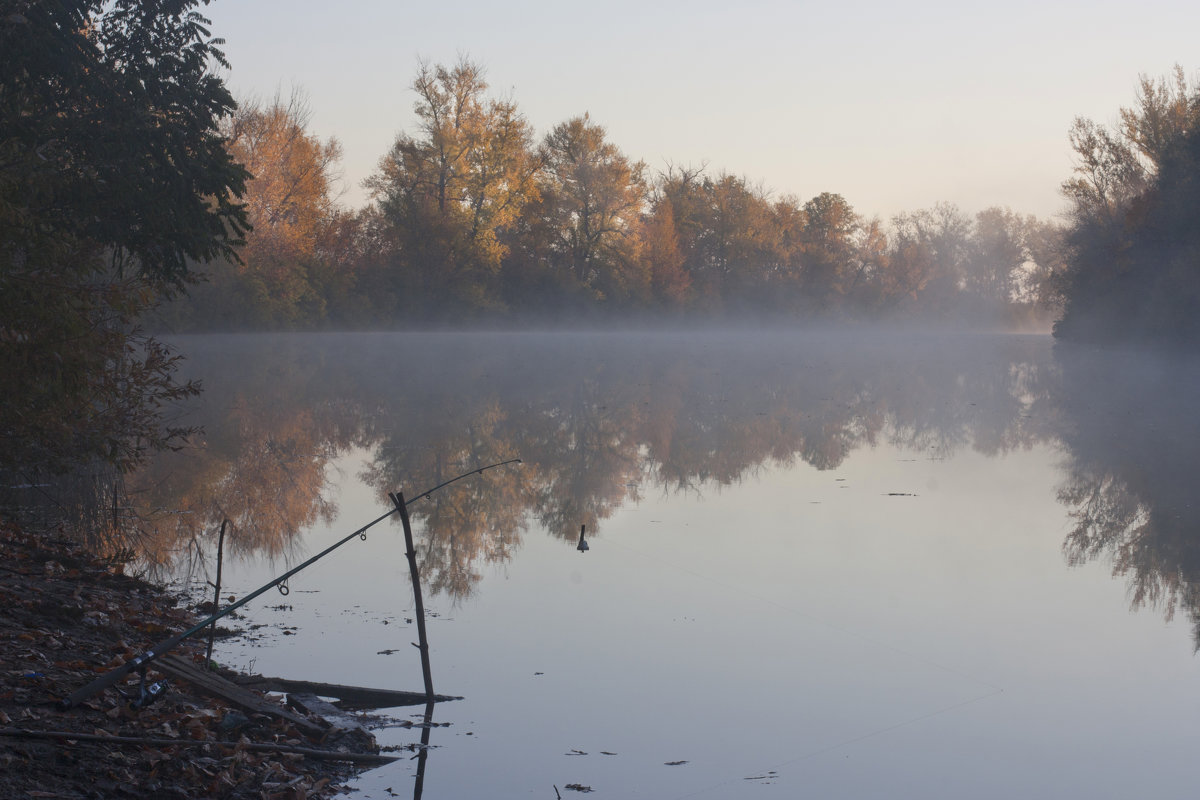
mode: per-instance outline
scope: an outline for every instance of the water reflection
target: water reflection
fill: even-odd
[[[230,540],[235,553],[280,556],[297,530],[335,513],[327,490],[330,462],[351,447],[367,448],[371,455],[361,478],[377,490],[381,505],[396,487],[421,487],[475,466],[520,456],[524,469],[495,471],[448,488],[413,509],[423,532],[422,562],[432,590],[466,597],[479,578],[481,565],[511,558],[531,519],[573,546],[581,524],[598,533],[615,510],[649,492],[700,492],[739,481],[766,465],[805,462],[823,470],[837,467],[855,449],[888,439],[944,455],[966,445],[994,454],[1033,443],[1041,435],[1028,414],[1050,362],[1044,342],[1030,338],[976,338],[963,342],[927,336],[883,343],[876,339],[710,336],[402,336],[197,338],[183,343],[207,391],[196,419],[207,435],[186,453],[167,454],[133,479],[149,563],[165,563],[230,518],[238,533]]]
[[[253,344],[230,337],[216,337],[206,342],[192,368],[207,389],[194,414],[205,430],[182,451],[161,453],[147,468],[130,477],[127,485],[136,510],[133,534],[144,561],[152,567],[170,566],[182,556],[194,556],[226,519],[232,524],[227,549],[233,557],[280,557],[288,554],[296,532],[319,521],[333,521],[337,507],[329,492],[328,464],[339,452],[360,440],[354,416],[343,413],[350,408],[333,398],[314,396],[322,364],[276,339],[255,340]]]
[[[1063,545],[1068,562],[1079,563],[1101,558],[1111,561],[1114,575],[1127,579],[1132,607],[1157,606],[1169,620],[1181,609],[1193,623],[1193,644],[1200,650],[1200,517],[1195,494],[1200,442],[1200,361],[1183,356],[1153,357],[1134,351],[1106,354],[1060,347],[1061,383],[1055,394],[1063,411],[1062,437],[1069,453],[1068,475],[1058,497],[1071,511],[1073,526]]]
[[[966,447],[992,457],[1039,443],[1062,443],[1068,454],[1067,477],[1058,495],[1077,522],[1063,546],[1070,562],[1111,557],[1115,572],[1130,579],[1134,605],[1156,604],[1169,614],[1180,607],[1200,621],[1200,602],[1191,580],[1200,563],[1187,476],[1196,473],[1196,365],[1052,350],[1046,338],[1013,336],[682,335],[375,335],[194,338],[181,343],[207,390],[195,420],[207,434],[194,450],[166,455],[133,479],[149,563],[165,564],[211,540],[222,519],[231,519],[238,533],[230,540],[235,553],[284,556],[296,531],[336,513],[328,482],[334,459],[356,447],[368,454],[361,476],[386,508],[388,491],[416,492],[472,468],[513,458],[525,461],[520,469],[493,470],[453,485],[412,507],[422,571],[431,591],[461,598],[470,595],[485,565],[512,559],[533,522],[574,548],[582,525],[592,537],[620,507],[652,494],[712,492],[773,466],[804,463],[821,470],[838,468],[854,451],[888,441],[929,457],[947,457]]]
[[[423,793],[424,779],[428,753],[430,746],[430,732],[433,726],[433,712],[436,705],[431,702],[426,704],[422,722],[422,728],[420,742],[418,746],[417,763],[413,794],[413,800],[421,800]]]

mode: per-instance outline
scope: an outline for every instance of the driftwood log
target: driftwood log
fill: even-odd
[[[169,676],[185,681],[194,687],[198,692],[221,699],[230,704],[247,712],[263,714],[285,720],[293,725],[304,734],[319,740],[324,737],[327,729],[307,718],[265,700],[252,692],[225,679],[214,673],[203,670],[178,656],[168,655],[160,658],[152,664],[153,668]]]
[[[429,698],[422,692],[414,692],[378,689],[256,675],[231,675],[227,678],[235,684],[250,689],[291,694],[297,693],[337,698],[336,706],[343,710],[361,710],[426,704]],[[434,695],[435,703],[463,699],[456,696]]]

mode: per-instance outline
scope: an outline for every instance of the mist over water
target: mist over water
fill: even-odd
[[[1125,796],[1145,784],[1184,797],[1187,744],[1200,729],[1174,710],[1198,698],[1194,658],[1196,518],[1187,477],[1194,475],[1199,366],[1194,359],[1094,352],[1039,336],[831,331],[786,332],[352,334],[188,337],[178,342],[206,393],[186,422],[205,426],[203,447],[164,457],[131,481],[145,513],[143,558],[166,569],[188,552],[208,559],[221,518],[235,523],[226,575],[235,593],[252,589],[387,509],[386,492],[417,493],[463,471],[514,457],[525,463],[462,480],[413,507],[438,691],[467,698],[438,706],[423,784],[425,797],[524,796],[576,784],[627,797],[797,795],[963,797]],[[295,578],[286,607],[249,606],[251,620],[275,635],[224,644],[221,660],[269,674],[406,690],[420,684],[403,550],[394,528],[374,533]],[[411,792],[414,764],[400,764],[366,775],[358,784],[366,798]],[[411,743],[420,736],[394,727],[377,731],[384,742]],[[591,550],[576,551],[580,526],[586,524]]]
[[[292,531],[328,512],[324,465],[349,448],[369,448],[374,456],[367,476],[383,501],[393,488],[442,478],[447,471],[516,456],[526,460],[516,501],[537,504],[542,520],[569,540],[583,523],[593,526],[644,487],[670,492],[734,483],[763,464],[806,462],[819,469],[835,468],[851,450],[887,437],[912,445],[946,449],[973,444],[994,453],[1036,438],[1021,410],[1048,366],[1048,341],[1034,337],[905,333],[690,331],[669,333],[473,333],[220,336],[184,338],[189,375],[202,380],[206,394],[180,422],[204,427],[202,447],[165,457],[145,474],[154,478],[145,490],[205,497],[200,487],[173,486],[195,476],[236,494],[209,503],[253,515],[259,527],[272,520],[280,530],[266,549],[277,547]],[[250,508],[260,491],[259,505],[275,509],[268,520]],[[489,477],[469,492],[488,495]],[[528,492],[541,479],[558,488]],[[230,470],[215,482],[213,470]]]

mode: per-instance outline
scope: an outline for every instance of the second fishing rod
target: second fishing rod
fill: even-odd
[[[366,538],[366,532],[375,525],[400,511],[400,507],[396,506],[343,538],[307,560],[183,632],[160,642],[144,652],[104,674],[59,702],[59,709],[66,710],[107,688],[135,670],[144,670],[150,663],[175,648],[182,642],[273,588],[279,586],[285,586],[288,579],[342,546],[356,537]],[[510,459],[482,467],[476,468],[443,482],[405,502],[405,508],[452,483],[497,467],[521,463],[521,459]]]

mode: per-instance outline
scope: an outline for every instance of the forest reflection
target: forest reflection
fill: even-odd
[[[329,478],[334,459],[354,449],[368,454],[362,477],[386,508],[388,491],[404,490],[409,496],[472,468],[517,457],[522,467],[492,470],[454,484],[413,506],[422,572],[432,589],[459,599],[470,595],[486,565],[512,559],[532,523],[573,547],[581,524],[597,535],[617,509],[650,494],[700,493],[741,481],[763,468],[801,464],[834,470],[856,450],[884,442],[927,455],[949,457],[964,447],[991,456],[1044,443],[1065,445],[1069,458],[1059,497],[1077,522],[1063,546],[1070,563],[1105,557],[1132,582],[1134,603],[1158,604],[1169,614],[1181,606],[1200,621],[1200,602],[1191,579],[1200,563],[1185,476],[1195,474],[1194,427],[1197,370],[1072,352],[1037,336],[694,334],[627,334],[367,334],[193,338],[183,342],[191,371],[206,384],[203,400],[189,424],[203,424],[206,435],[185,452],[165,454],[131,480],[139,513],[142,557],[151,565],[166,565],[210,547],[223,518],[235,526],[229,547],[238,556],[287,557],[296,532],[337,512]],[[1131,380],[1140,390],[1128,398],[1113,390]]]
[[[1064,543],[1064,553],[1072,564],[1105,558],[1111,564],[1114,575],[1127,580],[1132,608],[1158,607],[1168,620],[1181,610],[1193,624],[1193,647],[1200,651],[1200,507],[1196,494],[1196,477],[1200,470],[1200,418],[1200,360],[1184,355],[1153,355],[1137,350],[1108,353],[1066,346],[1058,348],[1059,384],[1054,391],[1062,416],[1061,434],[1069,456],[1066,479],[1058,499],[1070,509],[1073,525]]]

